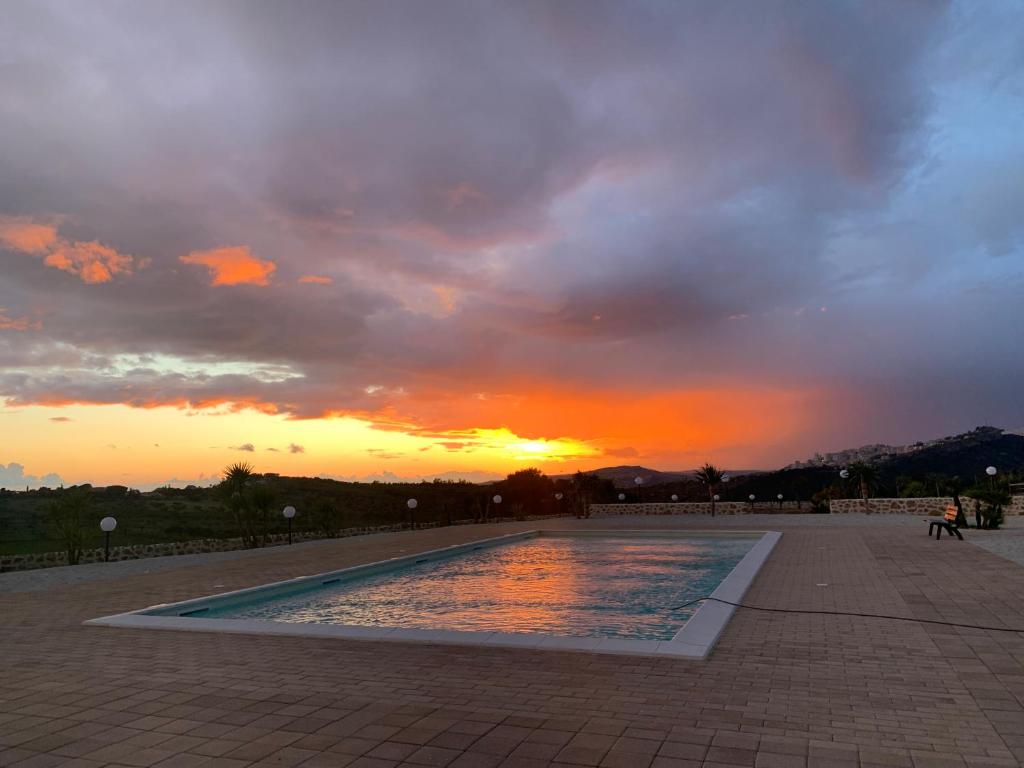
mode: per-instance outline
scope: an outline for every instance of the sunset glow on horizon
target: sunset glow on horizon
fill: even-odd
[[[1011,3],[798,4],[672,3],[311,3],[286,14],[273,5],[198,2],[137,4],[102,0],[94,3],[25,2],[8,7],[0,43],[0,487],[87,482],[141,487],[212,482],[227,464],[245,459],[262,472],[355,479],[496,478],[530,465],[555,475],[622,463],[682,471],[710,461],[736,469],[772,468],[825,451],[878,442],[909,443],[988,424],[1023,427],[1024,199],[1014,181],[1024,172],[1024,73]]]

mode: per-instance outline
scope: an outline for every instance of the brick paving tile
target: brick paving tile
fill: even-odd
[[[518,757],[511,755],[499,763],[499,768],[547,768],[551,763],[547,760],[543,760],[530,758]],[[411,765],[407,768],[413,768]],[[402,768],[406,768],[404,765]]]
[[[797,755],[766,752],[757,752],[755,760],[755,768],[805,768],[807,761],[805,757]]]
[[[348,768],[397,768],[399,761],[362,756],[349,763]]]
[[[492,755],[478,752],[467,751],[463,753],[450,764],[448,768],[495,768],[505,761],[505,756]]]
[[[302,763],[302,768],[346,768],[358,758],[340,755],[336,753],[319,753]]]
[[[436,766],[440,768],[447,766],[462,754],[460,750],[429,746],[422,746],[406,758],[406,762],[421,766]]]
[[[748,750],[729,747],[722,747],[713,745],[709,748],[705,758],[705,762],[719,763],[737,766],[753,766],[756,754],[753,750]]]
[[[180,753],[155,764],[157,768],[200,768],[209,764],[211,760],[211,757],[187,753]]]
[[[285,579],[538,526],[533,523],[507,523],[352,538],[206,561],[199,559],[123,575],[116,562],[102,578],[60,586],[54,580],[32,592],[9,591],[1,574],[5,671],[0,678],[0,767],[247,768],[254,766],[453,766],[457,768],[537,768],[541,765],[616,768],[689,768],[722,766],[824,768],[1001,768],[1024,764],[1024,636],[846,616],[737,612],[707,661],[504,649],[82,627],[87,618]],[[754,604],[876,613],[998,626],[1024,626],[1024,568],[970,543],[928,539],[919,520],[787,515],[711,518],[678,516],[544,521],[545,528],[781,529],[783,537],[744,599]],[[1012,527],[992,535],[1022,536]],[[118,659],[114,676],[107,660]]]

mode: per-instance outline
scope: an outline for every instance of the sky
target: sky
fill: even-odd
[[[246,2],[227,0],[77,3],[19,0],[6,4],[0,32],[0,484],[11,486],[85,482],[135,486],[213,482],[228,463],[247,460],[259,471],[343,478],[497,477],[528,465],[556,473],[619,463],[682,470],[710,461],[732,468],[772,468],[825,451],[876,442],[904,443],[961,432],[981,424],[1024,427],[1024,15],[1016,2],[772,2],[485,2]]]

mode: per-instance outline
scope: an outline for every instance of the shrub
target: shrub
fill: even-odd
[[[57,537],[63,542],[69,565],[76,565],[80,562],[85,536],[84,526],[91,501],[90,490],[75,489],[61,492],[48,506],[48,515],[49,523]]]
[[[238,463],[227,468],[218,489],[223,504],[245,546],[250,548],[264,546],[268,536],[274,502],[274,496],[266,485],[258,483],[251,466],[244,463]]]
[[[966,492],[966,495],[982,503],[983,507],[981,513],[983,521],[983,527],[989,529],[998,529],[1004,521],[1003,507],[1011,502],[1011,497],[1005,490],[976,487]]]

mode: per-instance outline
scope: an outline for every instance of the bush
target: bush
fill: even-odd
[[[62,491],[48,507],[48,520],[55,534],[63,543],[69,565],[75,565],[79,563],[84,546],[86,517],[91,503],[91,494],[89,490],[76,490]]]
[[[1004,520],[1003,507],[1011,502],[1011,497],[1006,491],[981,487],[976,487],[966,492],[966,495],[983,505],[981,512],[984,528],[995,530],[999,528]]]

